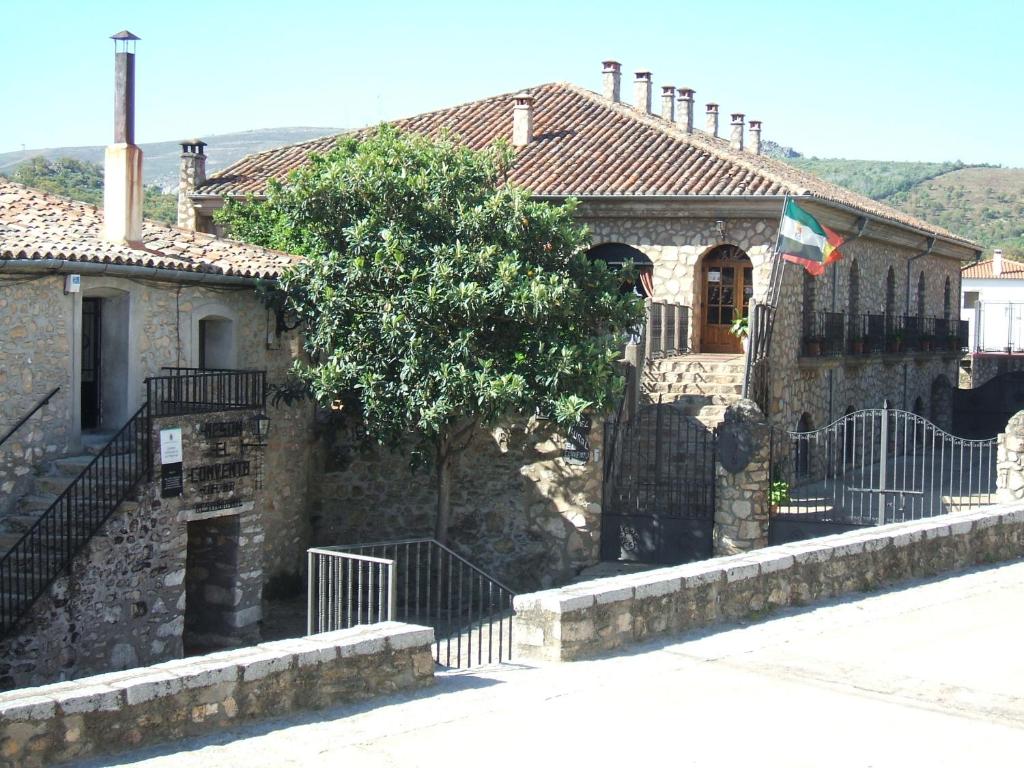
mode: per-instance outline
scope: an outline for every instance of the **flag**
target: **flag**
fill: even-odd
[[[810,273],[816,276],[823,274],[825,266],[841,257],[839,249],[844,239],[836,232],[822,225],[812,216],[792,200],[787,198],[780,225],[778,244],[778,250],[785,260],[800,264]]]

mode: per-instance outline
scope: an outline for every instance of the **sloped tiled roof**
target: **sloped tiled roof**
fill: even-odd
[[[103,239],[103,212],[95,206],[40,191],[0,178],[0,259],[37,260],[50,258],[86,262],[152,267],[168,270],[269,278],[278,276],[282,269],[297,260],[294,256],[226,239],[147,221],[143,222],[142,245],[137,247],[112,243]]]
[[[1024,263],[1011,260],[1003,257],[1001,274],[996,275],[993,270],[993,263],[991,259],[983,261],[962,268],[962,278],[991,279],[1024,280]]]
[[[646,114],[571,84],[555,83],[533,87],[533,142],[518,149],[510,180],[539,196],[684,196],[723,195],[742,196],[809,195],[967,245],[974,245],[948,231],[886,205],[823,180],[774,159],[732,149],[727,140],[696,130],[691,135],[658,116]],[[480,149],[500,138],[511,141],[513,94],[506,94],[392,122],[399,129],[434,136],[447,129],[472,148]],[[329,136],[250,155],[213,175],[197,191],[197,195],[238,196],[263,194],[269,178],[284,179],[289,172],[303,165],[311,152],[324,153],[333,147],[339,136]]]

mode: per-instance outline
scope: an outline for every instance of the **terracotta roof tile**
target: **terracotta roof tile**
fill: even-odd
[[[991,259],[979,262],[962,268],[962,278],[1024,280],[1024,263],[1011,260],[1004,256],[1001,275],[996,275],[993,270],[993,263]]]
[[[0,178],[0,259],[36,260],[49,258],[76,261],[140,266],[179,271],[212,273],[245,277],[277,277],[283,268],[298,260],[294,256],[206,234],[184,230],[147,221],[143,222],[142,243],[138,248],[107,242],[102,235],[103,212],[95,206],[40,191]]]
[[[964,244],[974,245],[950,232],[898,210],[825,181],[777,160],[731,149],[728,141],[697,130],[690,134],[655,115],[644,115],[627,105],[614,103],[592,92],[570,84],[552,83],[532,88],[534,141],[519,149],[510,180],[539,196],[590,196],[727,195],[748,196],[809,195]],[[513,94],[505,94],[392,122],[399,129],[435,136],[447,129],[471,147],[479,150],[499,138],[511,140]],[[270,177],[283,180],[289,172],[305,164],[311,152],[323,153],[333,147],[339,136],[329,136],[250,155],[217,173],[196,191],[198,195],[238,196],[262,194]]]

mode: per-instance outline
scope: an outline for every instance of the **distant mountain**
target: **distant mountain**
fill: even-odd
[[[789,163],[819,177],[888,204],[979,243],[988,250],[1000,246],[1010,255],[1024,258],[1024,170],[986,165],[967,165],[959,161],[938,163],[872,161],[799,157],[784,159]]]
[[[234,162],[247,154],[340,132],[341,129],[325,127],[284,127],[200,137],[207,142],[207,173],[209,174]],[[181,150],[179,141],[166,141],[140,145],[144,154],[144,184],[157,186],[166,192],[176,191]],[[64,158],[103,164],[104,146],[84,146],[35,149],[0,154],[0,174],[10,176],[15,167],[32,158],[41,156],[49,160]]]

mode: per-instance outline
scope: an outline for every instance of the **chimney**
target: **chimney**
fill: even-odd
[[[678,104],[676,115],[677,125],[687,133],[693,133],[693,119],[694,91],[689,88],[682,87],[678,89],[678,94],[677,98]]]
[[[141,242],[143,193],[142,174],[142,152],[134,142],[135,41],[141,39],[126,30],[111,36],[115,43],[115,76],[114,143],[106,147],[104,167],[104,238],[112,243],[137,244]]]
[[[675,122],[675,86],[662,86],[662,105],[661,114],[662,118],[670,122]]]
[[[610,60],[602,62],[603,70],[603,94],[605,98],[617,103],[621,102],[621,66],[619,62]]]
[[[706,132],[716,137],[718,136],[719,109],[719,105],[715,103],[707,103],[707,111]]]
[[[742,113],[732,113],[731,118],[731,123],[732,129],[730,143],[731,148],[738,151],[742,151],[744,143],[744,121],[745,115]]]
[[[193,231],[197,230],[195,209],[190,199],[190,195],[206,180],[206,156],[203,151],[206,143],[199,139],[188,139],[181,142],[182,153],[180,158],[177,209],[177,226]]]
[[[532,118],[533,98],[529,93],[521,92],[514,97],[512,144],[517,147],[527,146],[532,140]]]
[[[750,141],[749,142],[748,151],[756,155],[761,155],[761,129],[762,121],[751,119],[748,124]]]
[[[1003,253],[1002,249],[996,249],[993,251],[992,270],[994,276],[1001,276],[1003,269]]]
[[[651,114],[652,100],[652,73],[645,71],[638,71],[636,75],[634,86],[634,108],[647,114]]]

